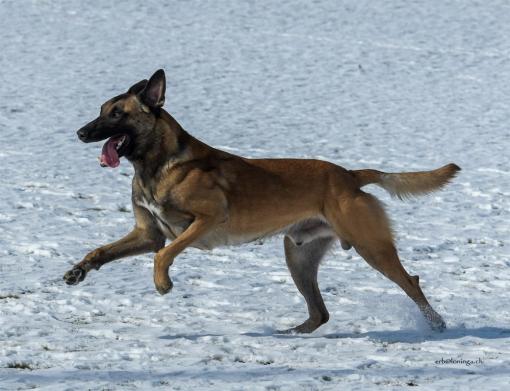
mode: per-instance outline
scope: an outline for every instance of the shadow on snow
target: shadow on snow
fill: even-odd
[[[416,330],[375,331],[360,333],[334,333],[319,335],[321,334],[280,334],[275,330],[270,330],[262,332],[250,332],[239,334],[248,337],[268,337],[284,339],[302,338],[307,339],[319,338],[334,339],[365,338],[370,340],[394,343],[400,342],[409,343],[417,343],[425,341],[435,341],[457,339],[468,337],[474,337],[484,339],[499,339],[510,338],[510,329],[497,327],[464,328],[460,326],[447,329],[443,332],[435,332],[431,331],[427,332]],[[171,340],[182,339],[195,340],[206,337],[220,337],[224,334],[203,333],[189,334],[184,334],[166,335],[159,337],[161,339]]]

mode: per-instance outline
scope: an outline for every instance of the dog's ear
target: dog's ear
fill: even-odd
[[[155,108],[159,108],[163,106],[165,99],[166,81],[165,74],[163,69],[159,69],[153,74],[144,89],[141,91],[140,96],[142,102],[151,107]]]
[[[136,83],[129,88],[128,93],[137,94],[141,92],[146,86],[148,82],[147,78]]]

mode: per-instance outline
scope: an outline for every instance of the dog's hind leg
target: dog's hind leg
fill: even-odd
[[[336,203],[336,207],[330,204],[326,211],[327,219],[337,232],[353,244],[356,250],[369,264],[403,289],[406,294],[416,303],[432,329],[437,330],[445,329],[445,323],[441,317],[431,306],[420,288],[418,276],[410,276],[400,262],[393,240],[389,222],[383,208],[375,197],[361,191],[352,197],[343,199]]]
[[[416,303],[425,318],[431,329],[441,331],[446,328],[446,324],[440,315],[432,308],[421,289],[419,282],[419,278],[417,275],[413,276],[409,275],[400,262],[396,249],[392,243],[379,243],[375,245],[365,246],[354,246],[357,252],[373,267],[402,288],[407,295]]]
[[[287,236],[284,237],[284,246],[287,266],[294,281],[299,291],[305,298],[309,314],[309,318],[302,324],[293,328],[280,332],[285,333],[297,332],[298,333],[310,333],[329,320],[329,314],[326,308],[318,286],[317,278],[319,263],[334,241],[335,237],[321,237],[298,246]]]

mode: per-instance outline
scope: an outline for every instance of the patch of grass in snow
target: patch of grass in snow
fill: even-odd
[[[21,362],[11,362],[7,364],[6,368],[27,370],[31,370],[35,369],[30,363],[19,361]]]
[[[5,295],[0,295],[0,300],[9,299],[19,299],[19,296],[14,294],[7,294]]]

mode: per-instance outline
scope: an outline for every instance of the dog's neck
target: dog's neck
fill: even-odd
[[[143,151],[140,155],[129,159],[132,163],[136,174],[141,177],[148,178],[155,177],[170,161],[177,162],[196,159],[207,153],[208,146],[200,142],[183,129],[181,125],[165,110],[160,109],[150,140],[145,140]]]

